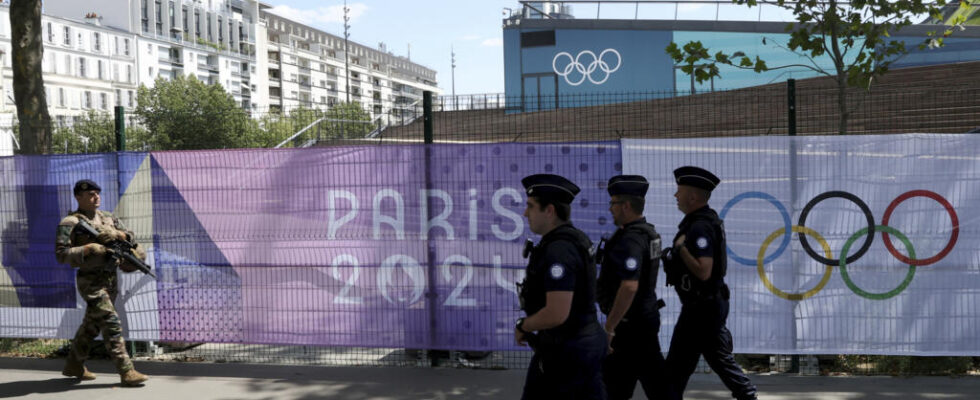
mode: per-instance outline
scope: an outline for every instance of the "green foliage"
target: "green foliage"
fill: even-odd
[[[30,339],[8,338],[0,338],[0,356],[5,357],[34,357],[45,358],[58,356],[58,352],[68,344],[68,341],[63,339]]]
[[[835,71],[825,71],[812,65],[797,64],[771,68],[757,56],[754,60],[739,51],[730,55],[720,51],[713,55],[699,42],[690,42],[681,47],[672,42],[665,50],[685,73],[693,74],[698,83],[720,76],[717,63],[761,72],[773,69],[792,67],[807,68],[821,74],[845,79],[849,86],[868,87],[874,78],[887,72],[889,66],[908,51],[904,42],[892,39],[890,34],[913,23],[913,18],[923,15],[941,16],[940,11],[946,0],[927,2],[920,0],[893,1],[887,0],[856,0],[849,3],[823,0],[806,0],[795,2],[777,0],[774,4],[793,11],[797,22],[788,24],[786,30],[791,34],[786,49],[812,60],[824,56],[830,57],[834,64]],[[932,31],[920,44],[920,48],[942,46],[942,39],[954,33],[951,27],[940,35]],[[733,0],[734,3],[751,7],[758,5],[757,0]],[[950,25],[962,27],[965,17],[951,19]],[[962,2],[960,8],[970,7],[968,3]]]
[[[973,358],[969,357],[952,357],[944,356],[934,357],[912,356],[854,355],[839,355],[835,363],[827,368],[828,372],[858,374],[912,375],[961,375],[976,369]]]
[[[363,138],[376,128],[371,123],[371,116],[362,106],[359,102],[352,102],[337,104],[328,110],[325,115],[328,120],[325,127],[326,133],[325,137],[330,138]]]
[[[59,154],[94,153],[103,152],[112,152],[116,150],[114,116],[108,113],[94,111],[90,110],[87,114],[75,118],[73,123],[55,127],[52,139],[52,153]]]
[[[138,105],[135,112],[143,126],[148,130],[144,136],[135,131],[132,138],[154,150],[179,150],[232,148],[245,147],[249,144],[246,136],[251,126],[248,116],[221,85],[206,85],[193,76],[187,77],[180,75],[171,81],[159,77],[152,88],[141,86],[138,91]]]

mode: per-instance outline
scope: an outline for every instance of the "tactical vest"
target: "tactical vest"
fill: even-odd
[[[527,315],[532,315],[543,309],[546,303],[546,292],[544,288],[544,280],[548,278],[548,265],[543,265],[545,257],[549,244],[559,241],[566,241],[572,243],[578,252],[585,268],[576,269],[576,281],[571,308],[568,319],[561,325],[547,332],[559,336],[570,337],[593,321],[597,321],[595,314],[595,299],[596,269],[594,259],[591,253],[591,243],[587,236],[570,224],[563,224],[544,236],[539,244],[531,250],[526,277],[523,283],[519,294],[522,298],[523,308]]]
[[[706,221],[711,225],[713,235],[711,239],[714,244],[712,254],[713,262],[711,274],[708,280],[702,281],[693,275],[673,249],[665,254],[663,261],[665,270],[668,276],[668,284],[674,285],[681,300],[685,304],[713,299],[717,296],[729,298],[728,290],[723,280],[727,272],[727,266],[726,241],[723,222],[714,210],[706,207],[693,212],[684,219],[679,227],[679,231],[672,242],[676,242],[677,238],[683,234],[687,235],[686,241],[697,240],[689,235],[688,231],[695,222]]]
[[[618,230],[609,241],[605,248],[612,248],[628,234],[637,235],[643,238],[647,250],[644,254],[644,258],[639,266],[640,270],[638,290],[630,307],[624,317],[629,318],[634,318],[658,312],[657,298],[655,290],[657,281],[657,270],[659,266],[661,254],[661,237],[656,231],[653,225],[644,222],[626,225],[623,229]],[[597,296],[600,309],[606,316],[610,313],[621,282],[620,278],[611,270],[618,267],[611,264],[610,258],[605,254],[605,249],[598,249],[596,258],[601,258],[603,267],[599,277]]]

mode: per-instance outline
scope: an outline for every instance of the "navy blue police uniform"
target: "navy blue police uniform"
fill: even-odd
[[[611,344],[613,352],[606,357],[603,366],[603,376],[609,399],[631,399],[638,379],[650,399],[665,399],[667,386],[664,368],[665,362],[658,339],[660,324],[659,309],[663,303],[657,296],[655,291],[661,250],[661,238],[652,225],[641,216],[638,220],[623,224],[598,251],[597,258],[601,258],[597,295],[600,310],[608,316],[613,306],[622,281],[638,281],[638,288],[628,309],[616,326]],[[621,175],[610,179],[607,188],[610,196],[624,196],[645,197],[649,184],[643,176]]]
[[[534,351],[526,378],[522,399],[606,399],[601,377],[601,363],[606,351],[606,338],[596,316],[595,299],[596,267],[591,252],[591,242],[585,234],[570,223],[565,223],[545,234],[537,245],[530,249],[526,277],[519,289],[522,310],[530,317],[545,307],[547,291],[572,291],[573,297],[568,317],[561,325],[534,333],[525,333],[525,338]],[[569,181],[557,175],[540,174],[527,177],[522,181],[529,197],[548,198],[569,205],[580,189]],[[522,331],[520,319],[517,328]]]
[[[677,398],[681,398],[690,376],[695,370],[701,355],[737,400],[756,400],[756,389],[734,359],[732,335],[726,326],[729,309],[730,290],[724,281],[727,269],[726,241],[723,223],[716,211],[707,206],[687,213],[680,223],[673,244],[682,235],[686,235],[684,245],[695,259],[702,257],[712,257],[713,263],[709,279],[702,281],[693,275],[681,259],[680,254],[672,249],[665,249],[663,259],[668,283],[674,286],[682,304],[681,312],[674,329],[666,362],[673,390]],[[697,167],[681,167],[674,171],[677,184],[697,187],[709,191],[713,190],[720,181],[714,174]]]

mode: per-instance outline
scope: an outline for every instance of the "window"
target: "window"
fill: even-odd
[[[67,46],[71,45],[71,34],[70,27],[66,26],[62,28],[64,32],[63,40],[63,44]]]
[[[188,21],[188,12],[187,7],[182,7],[182,23],[183,31],[185,34],[189,31],[188,26],[189,28]]]
[[[108,95],[105,93],[100,93],[100,108],[104,110],[108,110]]]
[[[86,91],[84,92],[83,103],[83,107],[87,109],[91,108],[92,104],[91,93],[90,91]]]
[[[141,12],[142,32],[149,32],[148,23],[149,19],[148,14],[147,4],[147,0],[141,0]]]
[[[93,35],[93,47],[94,51],[99,52],[101,52],[101,40],[100,33],[96,32]]]
[[[171,28],[175,28],[176,27],[176,23],[175,6],[173,0],[169,1],[169,21]]]
[[[66,54],[64,58],[65,62],[65,74],[67,75],[71,74],[72,69],[71,56]]]
[[[60,107],[65,107],[65,92],[64,88],[59,88],[58,91],[58,103]]]
[[[129,39],[124,39],[124,54],[127,56],[131,55],[130,54]]]
[[[155,25],[157,34],[162,34],[163,30],[162,18],[163,12],[162,6],[160,0],[156,0],[155,3]]]
[[[120,89],[116,89],[115,92],[115,99],[116,97],[115,104],[117,106],[122,106],[122,92]]]
[[[200,37],[201,35],[200,12],[196,9],[194,13],[195,25],[195,36]]]
[[[104,77],[104,68],[103,61],[101,60],[97,60],[97,75],[98,79],[102,80]]]
[[[130,65],[126,65],[126,82],[129,83],[133,83],[132,70],[132,66]]]
[[[119,72],[119,68],[118,64],[113,64],[113,81],[117,81],[117,83],[120,79]]]
[[[223,37],[224,37],[222,28],[220,29],[222,25],[222,19],[220,16],[217,18],[218,34],[218,41],[219,43],[223,43]]]
[[[52,23],[48,22],[47,25],[47,40],[49,43],[53,43],[55,39],[53,30],[53,26]]]
[[[78,76],[83,77],[83,78],[87,76],[86,73],[86,59],[81,57],[79,57],[78,66]]]
[[[131,90],[129,90],[128,93],[128,106],[132,108],[134,105],[134,92]]]

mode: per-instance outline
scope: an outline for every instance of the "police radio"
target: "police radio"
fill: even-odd
[[[604,248],[607,241],[607,237],[601,237],[599,241],[594,248],[590,249],[596,263],[601,265],[604,259],[604,254],[605,250]]]
[[[534,246],[534,242],[530,239],[526,239],[524,246],[522,250],[522,255],[524,259],[528,258],[531,254],[533,250]]]
[[[662,254],[662,250],[661,248],[662,244],[660,236],[656,235],[649,243],[649,252],[650,260],[656,260],[660,258]]]

